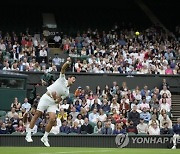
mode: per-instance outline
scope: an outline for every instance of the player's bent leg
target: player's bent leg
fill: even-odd
[[[52,128],[52,127],[54,124],[56,120],[56,113],[50,112],[49,113],[49,121],[45,129],[45,134],[44,135],[41,139],[41,140],[44,144],[46,147],[50,147],[50,145],[48,141],[48,137],[49,133]]]
[[[27,128],[27,133],[25,138],[27,142],[33,142],[32,138],[31,137],[31,133],[36,121],[37,121],[38,117],[40,117],[42,113],[41,111],[36,110],[35,114],[32,119],[30,123],[28,130]]]

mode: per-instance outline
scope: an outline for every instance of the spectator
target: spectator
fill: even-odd
[[[116,123],[116,126],[114,130],[113,129],[113,134],[117,134],[115,135],[120,134],[126,134],[126,130],[122,128],[122,127],[121,123]]]
[[[69,134],[70,130],[70,127],[67,126],[67,121],[65,119],[62,123],[62,126],[60,128],[60,132],[64,133]]]
[[[115,108],[113,108],[112,111],[112,117],[113,119],[116,123],[119,122],[120,118],[120,115],[117,113]]]
[[[126,130],[128,134],[129,133],[133,133],[137,134],[138,132],[137,128],[132,120],[130,120]]]
[[[101,130],[103,126],[103,123],[100,121],[99,120],[94,128],[94,133],[101,134]]]
[[[15,97],[13,103],[11,104],[11,108],[15,108],[15,111],[18,112],[20,111],[21,103],[19,102],[17,97]]]
[[[84,120],[82,119],[82,115],[80,114],[78,114],[76,120],[75,118],[75,122],[79,123],[78,124],[78,127],[80,127],[84,124]]]
[[[7,130],[7,134],[13,134],[11,133],[15,132],[15,130],[13,126],[12,127],[12,123],[13,122],[9,121],[8,120],[6,128]]]
[[[10,66],[9,68],[9,63],[7,61],[5,64],[5,68],[4,66],[3,69],[4,71],[11,70]]]
[[[72,115],[69,114],[67,117],[67,126],[71,128],[73,124],[72,117],[73,119]]]
[[[60,119],[56,119],[55,123],[54,124],[54,125],[50,131],[50,133],[52,133],[56,135],[60,133],[61,122]]]
[[[107,116],[107,121],[109,125],[112,129],[113,131],[115,129],[115,125],[113,121],[113,119],[111,115],[110,114],[108,118]]]
[[[156,123],[158,127],[160,126],[159,121],[157,119],[157,115],[155,114],[154,113],[151,117],[151,119],[148,124],[148,126],[151,126],[152,123]]]
[[[169,97],[168,99],[167,93],[164,93],[159,101],[159,105],[160,104],[162,103],[162,99],[165,99],[166,103],[168,103],[170,107],[171,105],[171,98]]]
[[[165,69],[165,74],[168,75],[173,75],[174,74],[172,69],[171,68],[169,64],[166,70]]]
[[[107,99],[103,99],[103,102],[101,107],[102,109],[105,113],[109,113],[110,111],[110,105],[108,105],[108,103]]]
[[[172,129],[172,122],[167,114],[163,114],[163,117],[160,121],[160,128],[164,128],[166,122],[166,125],[168,125],[168,128]]]
[[[69,107],[69,104],[68,104],[66,99],[65,99],[61,102],[64,103],[60,105],[59,103],[59,109],[64,109],[65,112],[67,112]]]
[[[136,110],[137,110],[137,106],[135,105],[134,104],[132,111],[130,111],[128,117],[128,121],[133,121],[133,123],[136,127],[138,123],[139,125],[140,115]]]
[[[152,126],[149,126],[148,131],[149,135],[160,135],[160,130],[158,125],[156,125],[158,124],[154,122],[150,125]]]
[[[25,127],[22,120],[20,120],[17,128],[16,129],[17,133],[18,132],[24,133],[25,131]]]
[[[61,39],[61,37],[57,31],[56,34],[53,39],[55,43],[55,47],[58,48],[60,47]]]
[[[100,109],[98,115],[97,119],[99,119],[97,120],[103,122],[107,120],[107,116],[104,112],[103,109]]]
[[[25,97],[24,102],[21,107],[26,109],[26,112],[30,111],[31,107],[31,105],[32,104],[28,103],[28,98],[26,98]]]
[[[0,134],[8,134],[8,131],[4,122],[0,128]]]
[[[68,117],[67,112],[65,112],[63,108],[61,108],[59,113],[57,114],[57,118],[61,120],[62,121],[67,120],[67,115]]]
[[[141,102],[138,106],[140,110],[143,110],[143,108],[147,108],[145,109],[150,110],[150,106],[149,105],[146,101],[146,97],[144,96],[142,99],[142,104]]]
[[[99,116],[97,112],[97,109],[95,107],[92,112],[92,113],[89,114],[89,121],[96,124],[98,120],[98,116]]]
[[[101,134],[111,135],[112,133],[112,129],[110,125],[106,120],[104,123],[104,127],[102,127],[101,132]]]
[[[70,129],[70,133],[75,133],[80,134],[80,127],[78,127],[78,123],[75,121],[74,121],[73,125]]]
[[[40,51],[39,53],[40,61],[38,62],[42,62],[43,58],[46,63],[47,63],[48,58],[48,54],[46,49],[45,48],[44,46]]]
[[[168,124],[169,123],[165,122],[163,128],[160,129],[160,133],[161,135],[168,134],[173,134],[173,133],[172,129],[168,128]]]
[[[26,129],[26,133],[29,128],[29,125],[32,118],[32,114],[30,112],[26,112],[23,116],[23,122]],[[37,125],[37,121],[36,123],[32,130],[32,134],[38,133],[37,132],[37,127],[38,129]]]
[[[148,93],[149,95],[150,91],[149,89],[148,91],[148,86],[146,84],[143,89],[141,91],[141,95],[142,97],[147,95],[145,94]]]
[[[87,118],[85,118],[84,121],[83,125],[82,125],[80,130],[81,134],[92,134],[93,132],[93,128],[91,124],[89,124],[89,119]]]
[[[81,95],[82,87],[80,85],[75,91],[74,95],[75,97],[79,97]]]
[[[119,108],[120,112],[124,109],[124,110],[129,111],[130,107],[128,103],[126,103],[125,99],[122,99],[122,101],[120,105],[120,110]]]
[[[160,87],[160,90],[162,90],[164,85],[165,86],[166,86],[169,91],[169,85],[166,80],[165,78],[164,78]]]
[[[80,102],[82,101],[79,99],[78,98],[75,102],[74,107],[75,105],[76,111],[76,112],[80,112],[81,108]]]
[[[71,114],[73,118],[72,117],[73,122],[76,118],[78,114],[78,112],[76,112],[76,108],[74,106],[72,109],[72,112],[70,112],[70,116]]]
[[[162,109],[166,110],[167,113],[171,112],[170,111],[170,105],[167,103],[165,97],[164,99],[163,97],[162,102],[160,105],[160,112]]]
[[[10,119],[12,123],[12,125],[16,131],[17,126],[18,128],[19,123],[19,119],[18,115],[14,114],[14,116]]]
[[[171,93],[167,88],[166,86],[163,86],[163,88],[160,92],[161,98],[163,94],[166,93],[168,98],[171,98]]]
[[[140,118],[143,118],[145,123],[149,123],[149,122],[151,118],[151,116],[149,112],[148,112],[146,107],[144,107],[142,112],[140,114]]]
[[[14,117],[14,115],[17,115],[18,117],[18,113],[16,112],[14,107],[13,107],[10,109],[12,110],[7,113],[7,117],[10,119]]]
[[[143,133],[147,134],[148,130],[148,126],[145,122],[144,124],[144,118],[140,118],[140,122],[137,126],[138,134]]]
[[[98,99],[95,99],[92,101],[93,103],[91,107],[91,111],[93,111],[95,108],[98,112],[101,107],[99,103],[98,105]]]
[[[41,122],[38,127],[37,129],[37,133],[38,132],[44,133],[45,131],[45,127],[42,122]]]
[[[119,113],[120,105],[118,104],[116,98],[113,98],[112,101],[111,106],[110,104],[111,112],[114,107],[116,111],[119,115]]]

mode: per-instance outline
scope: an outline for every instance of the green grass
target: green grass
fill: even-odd
[[[142,149],[128,148],[130,149],[124,148],[123,149],[117,148],[81,148],[63,147],[49,147],[51,148],[43,147],[0,147],[0,153],[3,154],[178,154],[180,153],[180,149],[173,150],[169,149]]]

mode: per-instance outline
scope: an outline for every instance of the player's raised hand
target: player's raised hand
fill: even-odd
[[[71,64],[71,58],[69,56],[67,59],[67,63],[70,64]]]

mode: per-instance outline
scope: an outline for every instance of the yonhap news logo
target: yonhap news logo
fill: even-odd
[[[144,145],[151,144],[172,144],[173,142],[173,137],[171,136],[172,137],[162,136],[142,136],[144,137],[140,136],[128,136],[128,134],[118,134],[115,139],[115,141],[116,145],[120,148],[124,148],[125,147],[129,144],[146,144]],[[180,138],[176,140],[176,143],[179,144],[180,142]]]
[[[118,134],[115,139],[115,141],[116,145],[120,148],[126,147],[129,143],[129,139],[128,134],[124,135],[126,134]]]

